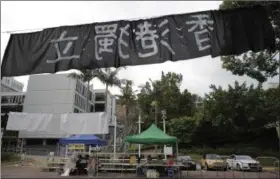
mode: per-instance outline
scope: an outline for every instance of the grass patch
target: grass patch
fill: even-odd
[[[20,160],[20,158],[17,154],[6,152],[2,152],[1,155],[1,163],[6,163],[15,162]]]

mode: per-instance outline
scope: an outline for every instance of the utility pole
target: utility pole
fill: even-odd
[[[114,116],[114,159],[116,159],[116,144],[117,136],[116,138],[117,134],[117,118],[118,117]]]
[[[141,131],[141,123],[143,123],[141,120],[141,114],[140,112],[138,119],[138,123],[137,121],[138,125],[138,132],[140,135]],[[141,154],[141,144],[138,144],[138,155],[140,158]]]
[[[280,121],[278,121],[278,131],[277,129],[278,135],[278,141],[279,145],[278,148],[279,146],[278,151],[279,154],[278,159],[278,174],[280,177]],[[278,86],[280,90],[280,48],[278,51],[278,55],[279,69],[278,78],[279,76]]]
[[[161,112],[162,116],[163,130],[165,134],[166,132],[166,110],[162,110]],[[166,147],[166,145],[164,145],[164,150]],[[166,155],[164,152],[164,154],[166,160]]]

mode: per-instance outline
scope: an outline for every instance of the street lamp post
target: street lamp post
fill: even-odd
[[[143,123],[141,120],[141,114],[139,114],[138,120],[139,121],[135,123],[138,123],[138,132],[140,135],[141,131],[141,123]],[[141,144],[138,144],[138,155],[140,158],[141,152]]]
[[[161,112],[162,116],[163,130],[165,134],[166,132],[166,110],[162,110]],[[164,150],[166,147],[166,145],[164,145]],[[164,154],[166,160],[166,155],[164,152]]]
[[[279,146],[279,150],[278,148],[279,153],[278,160],[278,168],[279,172],[278,170],[279,174],[280,177],[280,121],[278,121],[278,138],[279,142],[278,140]],[[278,50],[278,54],[279,68],[279,82],[278,80],[279,84],[278,83],[279,86],[278,87],[280,88],[280,49]]]
[[[118,117],[114,116],[114,159],[116,159],[116,144],[117,136],[116,138],[117,134],[117,118]]]

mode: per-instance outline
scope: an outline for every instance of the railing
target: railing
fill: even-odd
[[[59,154],[59,152],[54,148],[55,149],[48,148],[50,149],[33,148],[28,148],[24,147],[23,150],[24,151],[26,152],[26,155],[41,156],[45,156],[49,155],[50,152],[54,152],[55,156],[58,156]],[[3,152],[20,153],[21,148],[17,147],[8,147],[4,146],[3,148],[2,146],[2,150]]]

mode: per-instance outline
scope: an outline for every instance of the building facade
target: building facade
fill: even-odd
[[[22,92],[24,87],[24,84],[18,81],[13,78],[9,77],[3,77],[1,81],[1,92]]]
[[[92,85],[90,86],[89,91],[89,97],[87,100],[87,94],[88,90],[87,85],[80,80],[75,79],[68,77],[68,74],[51,74],[49,75],[36,75],[30,76],[25,99],[23,107],[23,112],[32,113],[52,113],[56,116],[58,120],[61,113],[73,113],[96,112],[103,112],[105,109],[105,90],[94,90]],[[38,145],[42,144],[44,145],[53,144],[57,143],[57,139],[65,136],[61,134],[53,134],[37,132],[27,132],[21,131],[18,136],[25,139],[27,145]],[[113,120],[115,113],[115,97],[109,93],[107,99],[107,108],[109,112],[109,121]],[[109,136],[111,136],[112,129],[110,132]],[[109,123],[113,126],[113,122]]]
[[[19,82],[13,78],[8,78],[4,77],[1,81],[1,129],[3,132],[2,144],[7,147],[10,146],[15,146],[17,143],[18,132],[16,131],[9,131],[5,130],[7,125],[8,117],[9,112],[22,112],[23,108],[24,98],[25,100],[25,93],[21,90],[23,90],[24,84]]]

